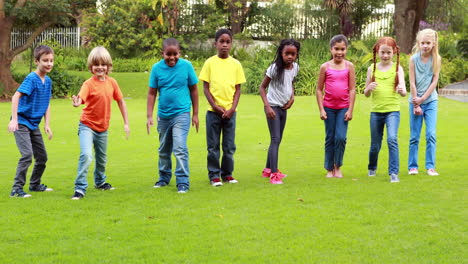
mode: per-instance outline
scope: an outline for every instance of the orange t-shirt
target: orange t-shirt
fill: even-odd
[[[103,81],[101,81],[94,76],[83,83],[79,95],[83,102],[86,106],[83,110],[80,120],[81,122],[93,130],[99,132],[103,132],[107,130],[109,126],[109,122],[111,115],[111,107],[112,99],[119,101],[124,97],[115,79],[108,77]]]

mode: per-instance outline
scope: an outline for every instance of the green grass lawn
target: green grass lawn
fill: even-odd
[[[441,98],[439,103],[437,165],[440,177],[429,177],[424,171],[416,176],[408,176],[406,167],[409,135],[407,98],[402,99],[400,134],[400,183],[390,183],[386,172],[388,158],[386,144],[382,148],[377,177],[367,178],[367,158],[370,141],[369,124],[370,99],[358,96],[353,120],[350,124],[343,169],[344,179],[326,179],[323,167],[324,128],[313,97],[299,97],[290,111],[280,152],[280,169],[288,175],[283,185],[272,185],[260,175],[264,166],[269,142],[269,135],[259,96],[242,95],[238,111],[235,165],[235,176],[240,183],[216,188],[209,185],[206,168],[205,112],[206,100],[201,97],[201,126],[198,135],[193,128],[189,136],[191,191],[186,194],[177,194],[174,178],[169,187],[156,189],[158,136],[155,129],[149,136],[145,133],[147,76],[141,79],[119,78],[125,95],[135,95],[127,99],[131,129],[130,139],[125,141],[122,118],[115,103],[110,128],[107,171],[108,181],[117,188],[113,191],[103,192],[90,188],[85,198],[79,201],[71,201],[79,153],[77,131],[80,109],[73,108],[69,99],[52,100],[52,126],[54,139],[45,143],[50,157],[42,181],[56,191],[49,193],[33,193],[33,197],[26,199],[9,197],[19,154],[12,134],[7,132],[11,103],[0,103],[0,147],[2,151],[0,165],[0,263],[467,263],[467,187],[466,158],[468,105]],[[420,155],[420,167],[424,167],[424,155]],[[92,187],[92,169],[88,179]]]

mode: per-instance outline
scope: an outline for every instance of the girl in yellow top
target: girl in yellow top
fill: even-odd
[[[389,37],[383,37],[377,41],[373,48],[373,65],[368,68],[366,86],[364,93],[366,97],[372,96],[372,106],[370,119],[371,137],[371,144],[369,153],[368,176],[375,176],[378,162],[378,156],[381,146],[384,126],[387,126],[387,143],[389,151],[388,174],[389,172],[391,182],[399,182],[398,174],[399,170],[398,129],[400,121],[400,101],[399,97],[404,97],[406,93],[403,68],[399,64],[399,48],[393,38]],[[397,55],[397,61],[395,65],[392,60],[395,54]],[[379,56],[380,62],[376,64],[376,53]]]
[[[239,61],[229,56],[229,52],[232,46],[232,33],[226,29],[219,29],[215,35],[215,44],[217,51],[217,55],[213,56],[206,60],[200,73],[199,79],[204,81],[204,93],[209,104],[206,116],[206,129],[208,154],[207,159],[208,174],[211,185],[216,186],[222,186],[221,178],[224,182],[233,183],[237,183],[232,174],[234,167],[234,163],[233,156],[236,149],[235,140],[236,112],[237,105],[240,97],[240,85],[246,81],[242,67]],[[220,153],[220,139],[222,133],[223,139],[222,143],[223,155],[221,165],[219,161]]]

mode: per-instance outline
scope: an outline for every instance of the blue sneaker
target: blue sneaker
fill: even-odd
[[[400,182],[399,178],[397,174],[392,173],[391,175],[390,173],[390,182],[392,183],[396,183]]]
[[[31,195],[25,192],[21,189],[13,189],[10,195],[10,197],[14,197],[25,198],[31,197]]]
[[[163,181],[159,181],[155,183],[154,188],[159,188],[164,187],[168,185],[169,184]]]
[[[376,170],[368,170],[368,175],[369,177],[373,177],[376,176]]]
[[[180,185],[176,188],[178,189],[178,193],[187,193],[189,189],[186,185]]]
[[[76,191],[75,192],[71,199],[74,200],[79,200],[83,198],[84,196],[84,194],[80,193],[82,192]]]

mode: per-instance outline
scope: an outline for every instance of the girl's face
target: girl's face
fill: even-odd
[[[179,47],[174,45],[169,45],[171,46],[166,46],[163,51],[163,57],[165,61],[166,65],[167,65],[170,67],[171,67],[175,66],[180,56],[180,49]]]
[[[91,66],[91,72],[92,72],[94,76],[98,77],[98,79],[104,79],[108,72],[109,67],[107,66],[109,65],[105,64],[100,63]]]
[[[338,63],[344,60],[345,56],[346,56],[347,48],[346,43],[342,41],[343,42],[337,42],[332,46],[330,50],[332,55],[333,60]]]
[[[45,54],[41,56],[39,60],[36,60],[37,69],[42,73],[45,74],[50,73],[53,67],[54,63],[54,54]]]
[[[393,52],[393,48],[390,46],[384,44],[379,46],[378,55],[379,57],[381,62],[386,63],[390,62],[392,59],[394,54]]]
[[[426,35],[423,35],[419,42],[419,47],[423,54],[427,55],[431,54],[433,48],[435,44],[434,39],[434,37]]]
[[[285,66],[287,67],[291,65],[296,59],[297,57],[297,48],[293,45],[285,45],[282,51],[282,58]]]
[[[232,46],[232,40],[229,34],[222,34],[215,43],[216,48],[218,53],[218,56],[221,58],[227,58],[229,55],[230,50]]]

